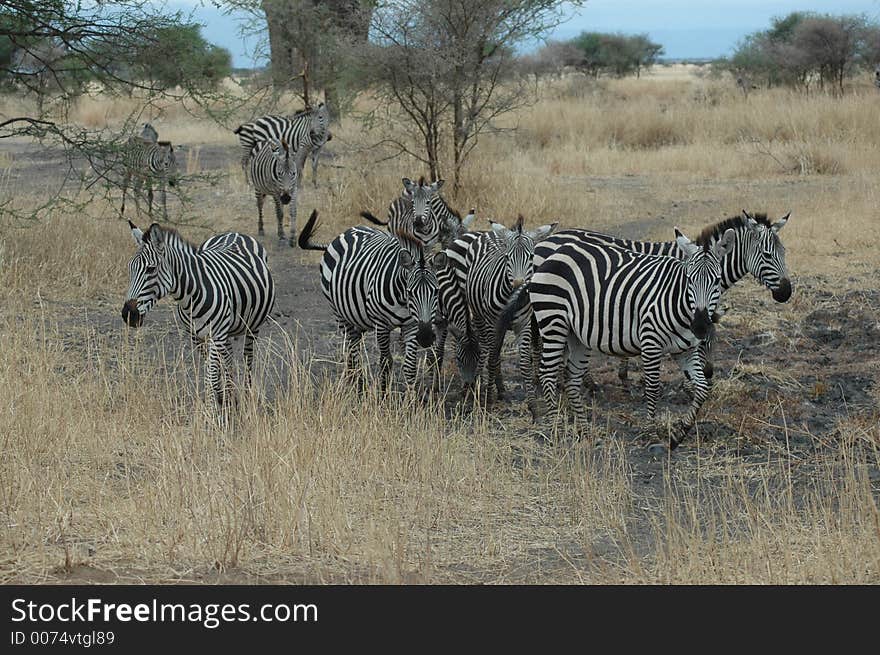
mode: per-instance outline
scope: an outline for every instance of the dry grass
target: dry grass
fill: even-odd
[[[0,226],[0,440],[0,580],[38,582],[60,580],[145,581],[799,583],[879,582],[880,578],[880,516],[870,474],[880,463],[877,407],[844,409],[832,430],[813,434],[788,419],[790,404],[827,394],[822,372],[782,369],[769,361],[727,362],[702,418],[731,427],[731,436],[706,440],[699,434],[670,463],[645,463],[641,445],[620,434],[600,403],[590,437],[574,444],[540,445],[530,437],[524,412],[476,412],[445,419],[442,408],[399,397],[360,396],[339,380],[312,384],[307,345],[278,340],[259,351],[260,383],[243,395],[235,430],[221,434],[205,416],[198,359],[175,341],[167,348],[92,320],[115,315],[126,284],[130,237],[107,204],[94,202],[83,216],[55,215],[41,224]],[[648,238],[668,238],[674,224],[692,232],[743,207],[793,215],[784,237],[797,286],[791,303],[775,307],[758,287],[745,282],[731,292],[727,329],[736,334],[769,334],[784,349],[797,349],[800,320],[816,308],[837,307],[821,290],[876,289],[878,251],[876,171],[880,166],[875,96],[807,97],[781,92],[754,93],[746,100],[722,83],[677,74],[610,83],[572,97],[567,81],[552,84],[539,105],[515,117],[519,132],[486,138],[475,155],[455,206],[504,220],[522,212],[531,224],[549,222],[636,231]],[[375,163],[359,126],[347,120],[334,134],[332,167],[324,166],[317,192],[307,178],[299,216],[319,207],[327,240],[352,223],[364,207],[380,214],[399,190],[399,178],[421,172],[413,161]],[[169,138],[189,144],[186,171],[206,170],[210,148],[226,144],[225,181],[199,195],[205,227],[182,228],[195,242],[214,229],[254,230],[254,203],[239,169],[234,136],[169,106],[160,118]],[[80,123],[101,128],[124,118],[131,106],[88,99],[75,110]],[[0,179],[0,192],[36,204],[39,196]],[[792,450],[795,435],[817,445],[813,450]],[[16,171],[17,161],[4,155],[0,168]],[[315,254],[291,253],[293,260],[316,261]],[[756,449],[757,457],[740,456],[739,447]]]

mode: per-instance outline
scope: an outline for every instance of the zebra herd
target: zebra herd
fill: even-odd
[[[375,330],[380,354],[379,388],[387,390],[392,370],[391,332],[400,328],[404,349],[404,377],[409,389],[417,386],[419,349],[431,349],[432,389],[440,390],[446,339],[451,332],[456,344],[455,359],[463,386],[486,404],[505,397],[500,365],[502,344],[507,330],[515,332],[520,376],[534,417],[552,426],[560,414],[560,384],[575,423],[586,422],[582,386],[595,387],[588,367],[592,350],[622,358],[621,379],[626,377],[626,358],[641,357],[648,417],[654,422],[660,389],[659,368],[665,354],[678,362],[691,403],[687,415],[670,429],[656,426],[673,450],[695,425],[697,413],[708,396],[712,374],[711,347],[722,311],[718,303],[723,292],[749,273],[770,290],[777,303],[789,300],[792,290],[780,234],[790,214],[772,222],[765,214],[743,213],[707,226],[693,242],[677,229],[671,242],[631,241],[584,229],[557,230],[557,221],[527,231],[521,215],[511,227],[490,220],[490,230],[474,231],[475,210],[462,219],[439,194],[443,182],[404,179],[401,194],[390,202],[385,222],[365,210],[361,216],[375,225],[354,225],[327,244],[313,241],[319,223],[316,209],[296,237],[296,198],[305,158],[330,140],[324,108],[285,119],[264,116],[235,130],[248,153],[241,161],[257,194],[260,236],[263,232],[262,203],[267,194],[275,199],[279,238],[284,239],[282,204],[291,204],[289,242],[303,249],[323,251],[320,267],[321,286],[343,337],[347,373],[358,372],[363,334]],[[254,340],[274,304],[275,291],[264,248],[252,237],[236,233],[217,234],[196,248],[174,231],[154,223],[144,232],[128,221],[138,249],[129,265],[130,283],[121,314],[128,326],[140,326],[146,313],[166,294],[176,299],[178,316],[196,341],[207,344],[206,385],[212,389],[214,403],[225,412],[231,401],[231,339],[243,335],[247,375],[251,373]],[[144,152],[162,143],[140,136]]]

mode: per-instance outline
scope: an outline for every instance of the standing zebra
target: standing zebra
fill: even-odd
[[[461,225],[463,221],[446,204],[439,195],[439,189],[444,185],[444,180],[439,180],[428,185],[422,176],[416,184],[408,178],[402,178],[404,189],[401,196],[392,201],[388,210],[388,220],[382,221],[366,210],[361,212],[361,216],[376,225],[385,226],[390,233],[395,234],[401,231],[414,235],[427,246],[431,246]]]
[[[128,264],[130,283],[122,309],[122,318],[131,327],[141,327],[145,314],[163,297],[170,294],[177,304],[177,316],[190,333],[193,340],[204,344],[207,348],[206,389],[210,387],[217,407],[221,409],[229,402],[231,389],[232,339],[243,336],[246,370],[249,382],[253,364],[253,345],[259,330],[274,305],[275,291],[264,248],[252,237],[236,233],[226,233],[213,236],[197,247],[188,242],[174,230],[160,227],[155,222],[144,232],[128,221],[138,249]]]
[[[791,297],[792,287],[785,259],[785,249],[779,234],[790,218],[791,211],[775,222],[769,219],[766,213],[750,213],[743,209],[741,214],[721,221],[704,229],[698,240],[714,244],[729,228],[735,231],[735,244],[724,256],[721,263],[721,288],[722,294],[749,273],[769,290],[776,302],[785,302]],[[627,240],[584,229],[568,229],[553,234],[536,246],[534,260],[535,269],[539,267],[548,256],[565,245],[573,243],[589,243],[611,245],[643,254],[666,255],[683,259],[686,255],[675,240],[668,242],[651,242]],[[620,364],[619,377],[624,381],[627,376],[627,359]],[[719,308],[712,320],[717,320],[723,313]],[[587,374],[588,385],[593,383]]]
[[[479,338],[480,361],[479,368],[482,374],[482,388],[490,399],[490,384],[494,383],[499,400],[504,396],[504,388],[500,372],[500,343],[496,344],[496,339],[503,339],[503,334],[497,336],[495,330],[497,322],[515,290],[528,282],[532,273],[532,260],[536,242],[548,236],[555,228],[557,223],[542,226],[532,231],[524,231],[524,218],[520,215],[514,228],[510,229],[499,223],[493,222],[491,232],[465,234],[452,242],[446,251],[456,275],[458,283],[464,291],[469,313]],[[522,310],[512,322],[518,347],[520,371],[530,399],[533,376],[530,353],[531,343],[528,320],[531,314]]]
[[[714,242],[701,238],[695,245],[676,229],[676,242],[685,255],[684,261],[666,256],[645,255],[612,246],[586,242],[573,242],[560,247],[537,267],[526,290],[541,339],[540,382],[550,418],[554,417],[558,408],[557,382],[564,359],[568,375],[565,386],[569,403],[578,419],[585,420],[585,414],[580,389],[591,349],[618,356],[641,355],[649,417],[653,420],[660,388],[659,367],[663,354],[675,355],[689,382],[693,400],[686,419],[675,426],[670,436],[670,448],[674,449],[692,427],[708,392],[704,371],[705,363],[700,361],[700,341],[709,337],[714,313],[721,293],[721,260],[733,248],[736,237],[734,230],[728,229]],[[499,326],[501,332],[520,304],[516,298],[505,311]]]
[[[290,227],[290,245],[294,246],[296,242],[296,212],[298,189],[298,170],[293,152],[286,141],[272,138],[257,145],[248,161],[248,176],[254,188],[258,211],[258,235],[264,235],[263,211],[264,200],[267,195],[272,196],[275,206],[278,236],[279,240],[285,240],[282,205],[289,205]]]
[[[317,152],[333,137],[329,129],[330,118],[328,109],[324,103],[320,103],[316,108],[306,109],[288,117],[273,115],[266,115],[239,126],[233,132],[238,135],[242,151],[242,168],[246,170],[248,161],[253,150],[260,142],[272,139],[287,141],[292,152],[296,153],[299,174],[301,175],[306,155],[312,153],[315,158]],[[312,163],[314,176],[317,166],[317,158]]]
[[[158,132],[149,124],[145,124],[140,136],[131,136],[124,147],[123,158],[124,175],[122,186],[122,202],[120,215],[124,217],[126,192],[133,179],[133,190],[137,214],[139,211],[139,195],[142,185],[147,184],[148,214],[152,219],[153,181],[158,181],[161,198],[164,219],[167,220],[166,183],[173,188],[176,184],[176,161],[173,147],[170,141],[158,141]]]
[[[434,325],[438,319],[438,282],[434,268],[447,265],[444,253],[435,254],[429,266],[422,242],[404,233],[395,235],[365,226],[355,226],[345,231],[329,244],[318,244],[310,242],[317,220],[317,211],[313,211],[298,240],[301,249],[325,251],[321,264],[322,289],[332,308],[340,328],[345,334],[348,351],[347,369],[351,372],[357,367],[362,336],[365,332],[376,330],[381,362],[380,389],[386,390],[392,367],[390,346],[392,330],[399,327],[403,333],[405,349],[404,374],[407,383],[412,386],[416,382],[418,346],[429,348],[435,340]]]

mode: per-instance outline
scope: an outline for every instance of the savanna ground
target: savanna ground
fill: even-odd
[[[743,209],[793,215],[782,235],[795,289],[791,301],[779,305],[749,277],[724,296],[714,388],[689,439],[666,461],[651,460],[641,396],[617,382],[616,362],[596,357],[593,421],[576,439],[537,440],[508,347],[504,363],[513,398],[485,411],[462,402],[454,365],[446,363],[447,396],[426,404],[399,389],[387,398],[349,388],[339,375],[338,339],[318,282],[318,256],[265,240],[279,293],[272,321],[259,345],[256,388],[242,393],[235,429],[221,433],[205,416],[200,359],[174,324],[170,302],[160,305],[137,332],[125,329],[119,315],[134,243],[114,201],[94,201],[75,215],[59,210],[36,222],[0,218],[0,581],[41,582],[826,583],[880,582],[880,312],[877,173],[880,169],[879,94],[864,79],[843,98],[765,90],[742,98],[731,83],[663,69],[654,76],[595,85],[569,79],[546,84],[541,102],[508,122],[519,130],[485,137],[471,163],[453,206],[507,222],[522,212],[531,226],[559,219],[563,227],[586,226],[636,238],[669,239],[676,224],[690,234]],[[412,160],[375,162],[371,135],[347,118],[335,131],[314,189],[308,172],[300,201],[300,227],[314,206],[321,214],[320,239],[329,241],[368,208],[379,215],[400,190],[400,178],[423,172]],[[240,170],[235,135],[171,106],[153,119],[162,137],[188,146],[181,158],[187,171],[220,173],[219,183],[188,189],[195,199],[180,230],[195,243],[222,229],[256,233],[256,206]],[[16,142],[0,152],[0,193],[21,208],[36,207],[63,175],[62,155],[29,142]],[[73,117],[91,128],[112,124],[129,111],[123,102],[86,98]],[[672,363],[665,368],[661,411],[674,418],[687,408]],[[170,197],[171,218],[181,219],[180,203]],[[365,340],[375,362],[374,340]]]

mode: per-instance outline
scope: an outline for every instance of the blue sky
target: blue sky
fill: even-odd
[[[571,19],[556,30],[551,38],[567,39],[585,30],[607,32],[648,33],[652,40],[664,45],[666,58],[710,58],[729,54],[739,40],[747,34],[768,27],[772,17],[785,15],[796,10],[838,14],[865,14],[880,21],[880,0],[701,0],[589,0],[582,8],[570,10]],[[203,33],[207,39],[230,50],[236,66],[249,67],[255,64],[253,53],[259,44],[256,38],[243,40],[239,33],[240,17],[224,15],[209,3],[198,0],[173,0],[167,5],[191,12],[195,21],[204,24]]]

